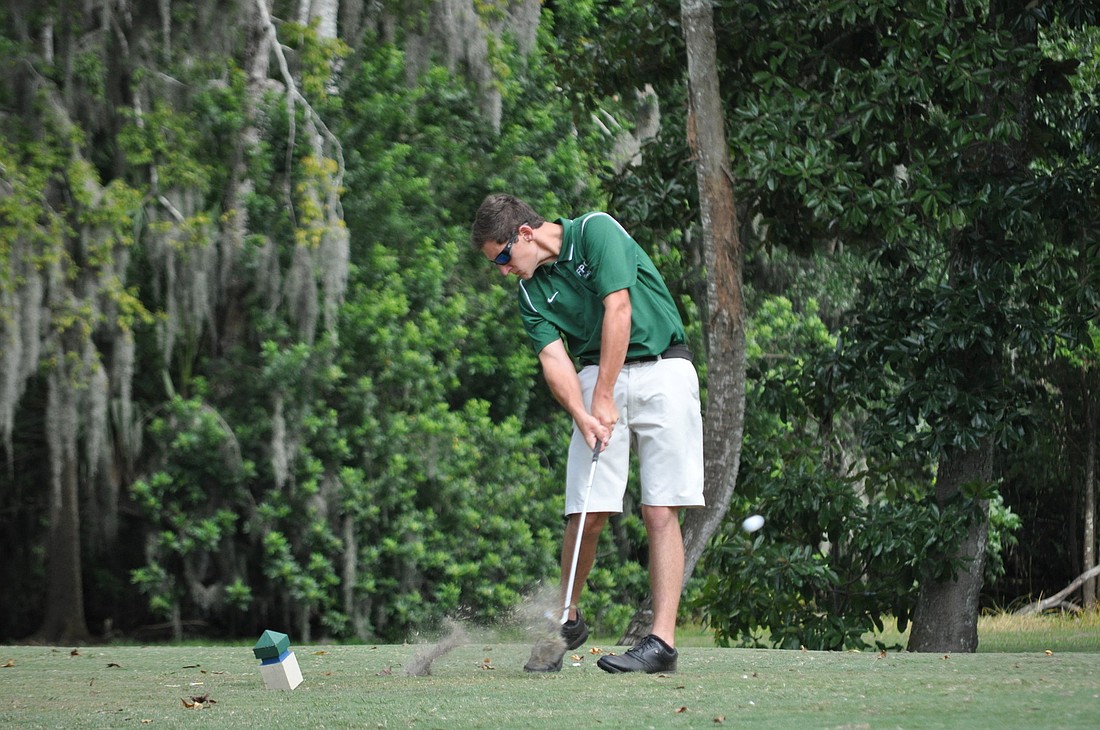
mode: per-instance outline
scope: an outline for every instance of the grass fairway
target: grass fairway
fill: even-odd
[[[642,728],[1028,728],[1094,728],[1100,726],[1100,654],[1069,651],[949,655],[761,650],[682,647],[679,672],[669,675],[608,675],[597,668],[591,642],[556,675],[528,675],[521,670],[530,650],[527,644],[471,642],[435,660],[430,676],[407,677],[401,671],[419,647],[406,645],[293,647],[305,678],[296,691],[266,691],[250,646],[148,646],[58,647],[0,645],[0,726],[14,728],[140,727],[169,728]],[[187,708],[181,700],[206,694],[213,702],[202,708]]]

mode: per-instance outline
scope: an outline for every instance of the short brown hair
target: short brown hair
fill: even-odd
[[[537,229],[545,220],[526,203],[512,195],[504,193],[494,193],[487,196],[480,205],[471,228],[471,242],[474,249],[480,252],[486,243],[491,242],[503,243],[513,237],[520,226],[526,224]]]

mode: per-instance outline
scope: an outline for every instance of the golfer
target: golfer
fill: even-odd
[[[562,550],[562,599],[574,597],[561,631],[565,646],[540,657],[535,651],[524,669],[534,672],[560,671],[565,651],[581,646],[589,634],[577,604],[595,557],[598,538],[610,515],[622,512],[632,449],[639,459],[642,514],[647,532],[653,615],[652,633],[622,655],[601,657],[597,665],[609,672],[668,672],[676,669],[675,629],[684,571],[684,549],[679,520],[680,508],[703,506],[703,447],[698,377],[685,342],[684,326],[669,291],[648,255],[614,218],[604,212],[591,212],[574,219],[545,220],[526,203],[508,194],[489,194],[479,208],[471,231],[473,245],[506,275],[519,277],[518,309],[551,391],[575,422],[568,458],[565,512],[567,520]],[[567,586],[593,452],[598,442],[602,448],[593,480],[573,588]]]

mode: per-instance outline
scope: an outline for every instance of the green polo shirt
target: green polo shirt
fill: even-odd
[[[667,287],[649,256],[613,217],[604,212],[592,212],[573,220],[559,219],[554,222],[563,226],[562,248],[557,261],[540,266],[530,280],[519,282],[519,307],[524,326],[536,353],[559,338],[564,340],[570,353],[584,364],[599,364],[605,296],[618,290],[629,289],[632,309],[631,333],[627,359],[661,354],[671,345],[684,343],[686,338],[681,318]]]

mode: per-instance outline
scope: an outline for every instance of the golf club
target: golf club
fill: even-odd
[[[560,623],[565,624],[569,617],[569,610],[572,600],[573,586],[577,570],[585,522],[588,509],[589,500],[601,447],[601,442],[597,439],[594,447],[590,470],[574,543],[572,559],[563,611]]]

